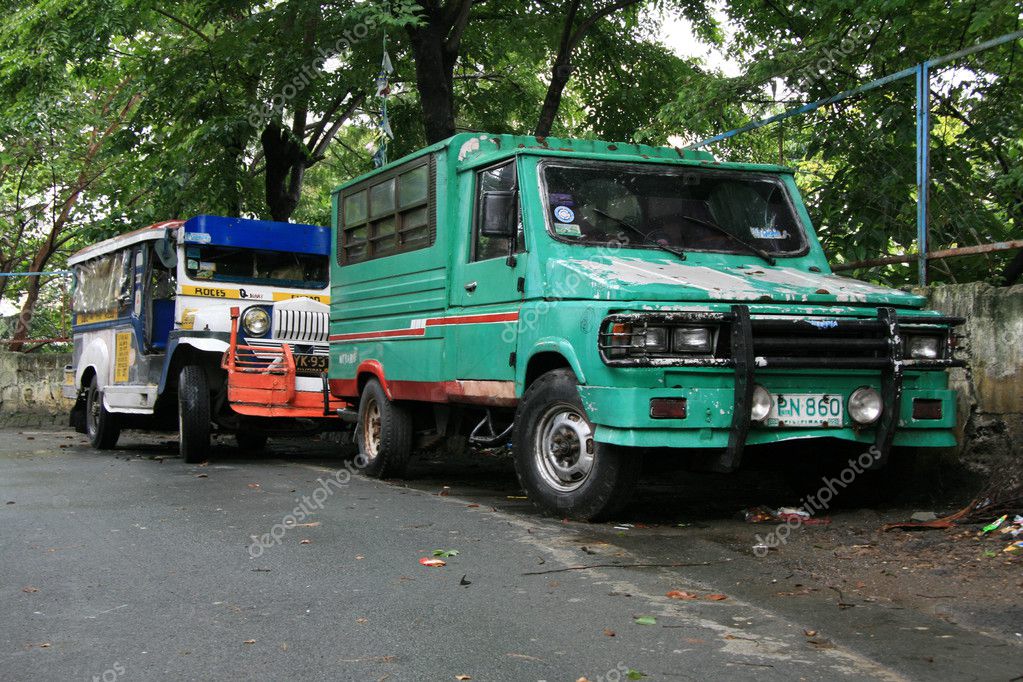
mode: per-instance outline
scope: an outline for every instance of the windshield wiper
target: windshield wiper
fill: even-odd
[[[726,236],[735,242],[739,244],[768,263],[773,266],[777,264],[776,259],[768,252],[756,246],[745,241],[718,224],[710,221],[695,217],[682,214],[681,218],[713,229]]]
[[[666,252],[673,254],[681,260],[686,260],[686,254],[681,250],[652,240],[649,234],[625,220],[612,215],[598,208],[593,207],[595,212],[613,221],[639,235],[644,239],[644,245],[648,245]]]

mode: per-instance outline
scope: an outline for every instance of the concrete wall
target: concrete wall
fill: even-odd
[[[961,353],[969,368],[952,370],[951,382],[960,392],[959,410],[960,446],[954,457],[968,470],[980,476],[985,483],[1008,487],[1023,485],[1023,313],[1023,285],[995,288],[983,283],[944,285],[917,291],[928,296],[930,306],[947,314],[965,317],[968,323],[959,329],[964,336]]]
[[[62,397],[63,367],[71,362],[71,354],[16,353],[0,352],[0,426],[16,427],[66,424],[72,403]]]

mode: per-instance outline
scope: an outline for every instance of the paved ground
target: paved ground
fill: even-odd
[[[1023,614],[1019,562],[980,559],[972,540],[876,532],[882,520],[905,513],[857,511],[835,516],[832,526],[802,529],[769,557],[757,560],[750,551],[755,535],[771,529],[734,520],[735,512],[751,504],[784,502],[784,493],[764,474],[647,484],[620,524],[575,524],[540,518],[522,498],[506,460],[488,457],[449,461],[420,460],[406,484],[329,477],[341,467],[329,444],[313,441],[276,442],[271,456],[249,457],[226,444],[217,447],[207,466],[184,466],[171,439],[127,433],[115,454],[90,451],[81,436],[65,430],[42,432],[0,430],[0,680],[255,679],[450,680],[625,680],[629,671],[651,680],[712,679],[1020,679],[1023,669]],[[437,549],[458,551],[443,568],[425,568],[417,562]],[[279,525],[301,504],[315,512],[281,535]],[[252,549],[252,537],[267,534],[270,541],[262,552]],[[696,600],[668,599],[671,589],[700,595]]]

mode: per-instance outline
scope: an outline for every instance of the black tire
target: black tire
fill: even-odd
[[[389,400],[377,379],[370,379],[362,393],[359,406],[358,437],[359,455],[356,462],[365,465],[362,469],[366,475],[376,478],[399,477],[404,475],[412,450],[413,420],[408,409]]]
[[[516,471],[520,482],[533,504],[546,514],[583,521],[595,521],[614,516],[628,504],[642,468],[642,455],[639,451],[599,443],[592,439],[593,426],[588,420],[579,395],[577,381],[570,369],[558,369],[544,374],[528,388],[516,412],[513,448]],[[579,457],[592,451],[592,458]]]
[[[121,429],[118,415],[111,413],[102,405],[102,393],[99,388],[97,378],[93,376],[87,390],[85,420],[85,431],[88,436],[92,447],[99,450],[115,449]]]
[[[913,448],[893,448],[886,465],[879,469],[865,469],[859,461],[862,455],[863,462],[869,461],[869,445],[841,443],[815,447],[809,446],[815,441],[808,441],[808,446],[802,449],[798,460],[789,462],[786,472],[790,488],[810,505],[815,506],[826,500],[827,508],[846,508],[869,507],[907,500],[915,491],[914,487],[917,450]]]
[[[179,452],[185,463],[194,464],[204,461],[208,455],[211,435],[211,417],[209,381],[205,369],[198,365],[186,365],[180,370],[178,386],[179,429]]]
[[[267,434],[255,431],[236,432],[235,437],[238,448],[246,452],[253,453],[260,453],[266,450],[268,438]]]

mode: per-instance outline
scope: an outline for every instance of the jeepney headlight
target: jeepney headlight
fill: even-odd
[[[751,405],[751,420],[755,422],[761,422],[769,415],[773,402],[770,392],[764,387],[758,384],[754,388]]]
[[[944,339],[938,336],[930,335],[907,335],[905,343],[905,355],[912,359],[938,359],[940,356],[941,345]]]
[[[883,402],[881,396],[877,390],[871,387],[863,386],[853,391],[848,400],[848,412],[853,421],[862,425],[868,425],[877,421],[881,414],[883,407]]]
[[[261,336],[269,330],[270,324],[270,316],[263,308],[254,306],[246,309],[241,318],[242,326],[246,333],[253,336]]]
[[[688,353],[699,353],[708,354],[712,352],[712,334],[710,329],[706,327],[679,327],[674,330],[673,337],[673,350],[677,352]]]

